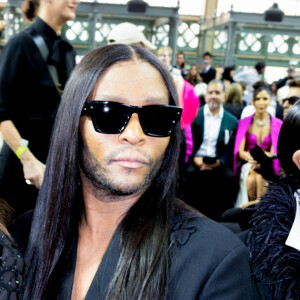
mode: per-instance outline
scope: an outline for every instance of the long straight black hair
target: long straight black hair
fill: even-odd
[[[74,70],[64,92],[55,123],[44,180],[38,198],[34,214],[29,242],[25,257],[27,279],[25,293],[25,299],[50,299],[51,290],[58,288],[56,280],[63,268],[63,262],[68,254],[84,210],[81,182],[79,174],[78,160],[79,144],[79,124],[83,106],[98,80],[108,68],[119,62],[136,60],[146,62],[158,70],[169,92],[169,105],[177,105],[177,98],[175,86],[169,73],[154,55],[141,47],[115,44],[102,47],[94,50],[84,57],[80,64]],[[108,289],[107,299],[141,299],[146,300],[163,299],[166,293],[168,266],[169,227],[174,213],[176,170],[180,144],[180,125],[178,123],[176,129],[171,136],[170,141],[165,153],[161,168],[148,189],[136,203],[129,210],[122,223],[121,250],[119,261],[114,276]]]

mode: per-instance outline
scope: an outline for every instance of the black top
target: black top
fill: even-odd
[[[46,64],[32,38],[27,31],[29,30],[42,36],[49,50],[49,56],[48,63],[56,66],[58,72],[59,80],[63,88],[71,72],[75,65],[75,52],[72,46],[60,37],[56,35],[55,31],[42,20],[37,17],[34,23],[26,30],[18,34],[9,40],[6,46],[4,47],[0,61],[0,122],[6,120],[12,120],[18,130],[23,138],[29,140],[31,149],[38,159],[45,161],[46,157],[46,153],[40,153],[43,148],[43,152],[47,151],[49,141],[49,137],[55,114],[60,101],[60,97],[49,73]]]
[[[9,238],[0,230],[0,300],[13,300],[22,299],[23,291],[23,266],[24,268],[23,260],[13,241]]]
[[[216,78],[216,71],[214,67],[213,69],[212,65],[207,71],[205,70],[201,72],[200,71],[200,75],[202,78],[204,83],[208,84],[210,81]]]
[[[245,107],[245,105],[244,103],[242,104],[224,103],[226,104],[223,104],[224,109],[233,115],[239,120],[241,116],[242,112]]]
[[[170,233],[170,245],[169,249],[170,265],[170,272],[168,282],[166,299],[179,300],[206,299],[212,300],[216,299],[229,300],[240,300],[255,299],[254,293],[248,260],[248,252],[246,248],[231,232],[221,225],[214,222],[206,218],[199,217],[195,217],[191,219],[181,228],[183,221],[181,215],[174,218]],[[107,288],[113,276],[119,257],[120,228],[118,228],[115,233],[105,254],[93,280],[85,298],[86,300],[105,299]],[[64,272],[60,278],[56,278],[57,286],[57,299],[67,300],[71,298],[72,288],[76,262],[77,239],[75,239],[71,253],[65,263]]]

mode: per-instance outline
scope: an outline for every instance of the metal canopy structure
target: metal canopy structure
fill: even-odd
[[[180,7],[161,7],[147,6],[146,13],[138,13],[128,12],[127,5],[119,4],[100,3],[95,0],[90,2],[81,2],[78,7],[76,13],[76,19],[67,23],[63,30],[63,34],[73,36],[72,43],[81,55],[88,51],[93,49],[98,46],[106,43],[106,36],[112,27],[122,22],[131,22],[142,27],[146,36],[149,40],[153,40],[154,28],[162,24],[168,24],[168,45],[173,48],[175,56],[177,45],[177,30],[179,18],[178,11]],[[8,0],[5,13],[8,17],[6,21],[7,22],[5,36],[5,40],[8,40],[11,36],[15,34],[25,27],[20,10],[23,0]],[[101,37],[99,37],[99,32],[104,25],[109,25],[106,29],[106,34],[101,33]]]
[[[136,24],[150,41],[158,47],[169,45],[173,50],[173,63],[176,50],[185,52],[188,63],[201,63],[201,54],[208,50],[213,53],[215,67],[222,67],[228,65],[245,66],[252,66],[259,60],[263,60],[270,66],[279,66],[284,67],[292,60],[300,60],[300,17],[290,16],[284,16],[282,22],[268,22],[264,20],[264,14],[244,13],[231,11],[219,17],[204,19],[194,16],[178,16],[179,7],[159,7],[147,6],[146,13],[129,13],[126,4],[108,4],[91,1],[89,2],[81,2],[77,10],[76,19],[68,22],[61,33],[66,36],[76,49],[78,54],[82,55],[98,46],[106,44],[108,35],[112,28],[121,22],[130,22]],[[5,33],[1,41],[2,45],[12,36],[25,27],[20,8],[24,0],[8,0],[6,7],[2,8],[6,19],[6,26]]]
[[[286,66],[287,62],[296,58],[300,58],[300,41],[299,37],[300,27],[300,17],[294,16],[284,16],[281,22],[272,22],[264,20],[264,14],[244,13],[231,11],[219,17],[206,21],[201,24],[201,30],[204,38],[203,39],[202,49],[206,49],[205,39],[208,34],[214,34],[215,40],[213,52],[219,59],[220,64],[225,66],[234,64],[241,65],[253,65],[256,60],[265,60],[269,65],[282,66]]]

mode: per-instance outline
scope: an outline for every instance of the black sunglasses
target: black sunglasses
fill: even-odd
[[[104,134],[117,134],[122,132],[127,125],[133,113],[137,113],[139,116],[139,120],[144,133],[149,136],[156,137],[165,137],[170,136],[176,124],[180,121],[182,110],[180,107],[167,105],[157,105],[135,106],[129,105],[122,103],[107,101],[87,101],[84,105],[82,114],[88,115],[91,117],[94,128],[96,131]]]

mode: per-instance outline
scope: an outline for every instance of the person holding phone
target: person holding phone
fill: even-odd
[[[290,80],[294,79],[295,77],[295,66],[293,65],[289,65],[287,71],[287,76],[281,79],[276,82],[277,90],[288,84]]]
[[[188,73],[187,66],[185,59],[185,57],[184,52],[181,51],[176,54],[176,63],[174,67],[180,70],[181,70],[181,74],[184,79],[186,77]]]
[[[209,52],[205,52],[202,57],[203,59],[202,65],[200,68],[200,75],[202,78],[204,83],[208,84],[210,81],[216,78],[216,72],[215,68],[212,67],[212,54]]]
[[[271,102],[271,91],[268,85],[261,81],[253,85],[254,90],[252,103],[257,111],[254,114],[239,121],[234,150],[234,174],[240,178],[240,189],[235,207],[245,207],[258,201],[257,199],[263,195],[265,191],[265,186],[267,185],[266,176],[262,167],[264,161],[277,155],[277,145],[279,132],[281,127],[282,121],[270,115],[267,111],[267,109]],[[279,163],[277,159],[273,160],[273,174],[278,174],[279,170]],[[261,156],[266,156],[266,159],[260,159]]]
[[[222,213],[227,209],[232,207],[236,198],[236,194],[237,188],[233,179],[232,164],[233,148],[238,119],[223,109],[223,105],[225,94],[223,81],[217,80],[213,80],[208,85],[205,97],[206,104],[200,108],[198,115],[192,125],[193,139],[194,143],[193,152],[187,168],[185,196],[185,200],[190,204],[209,217],[218,220]]]

